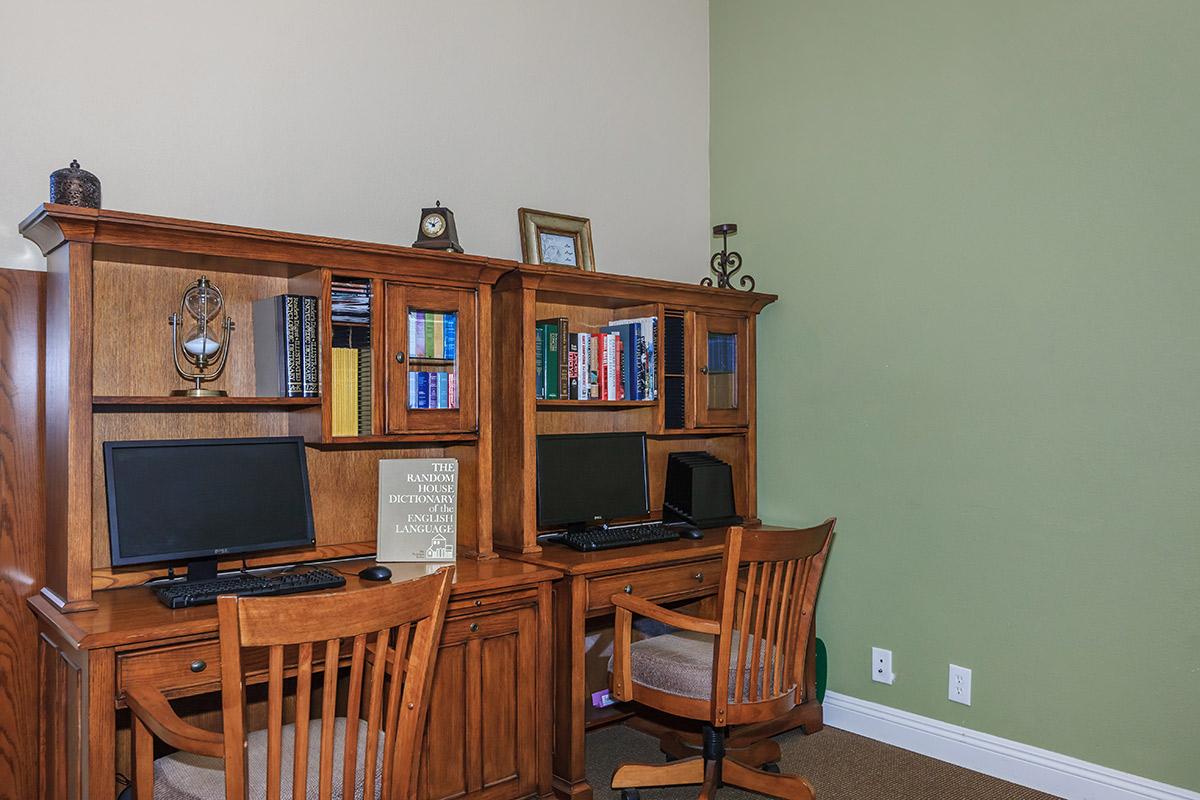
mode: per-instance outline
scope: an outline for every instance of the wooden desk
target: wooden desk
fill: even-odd
[[[717,594],[726,529],[706,530],[704,538],[585,553],[555,544],[547,544],[541,553],[510,556],[561,572],[564,577],[553,585],[555,642],[554,665],[555,670],[553,784],[557,796],[589,800],[593,794],[585,773],[585,732],[618,717],[610,708],[598,712],[592,709],[586,683],[585,652],[586,620],[614,614],[610,596],[623,591],[660,602],[700,598]],[[821,727],[821,708],[815,697],[815,686],[805,686],[805,703],[785,719],[770,725],[771,734],[801,726],[811,733]],[[814,656],[813,640],[804,643],[811,668]]]
[[[438,657],[422,769],[421,798],[477,797],[498,800],[551,796],[551,653],[550,582],[560,574],[546,567],[502,559],[482,561],[459,559]],[[124,686],[134,682],[151,682],[173,699],[219,691],[220,666],[215,605],[176,610],[163,607],[147,588],[132,588],[95,593],[96,610],[65,615],[40,595],[28,601],[39,622],[44,749],[43,798],[110,800],[116,795],[118,709],[124,708]],[[361,581],[356,574],[370,560],[329,564],[347,577],[346,591],[369,591],[380,584]],[[393,583],[425,573],[425,565],[393,565]]]

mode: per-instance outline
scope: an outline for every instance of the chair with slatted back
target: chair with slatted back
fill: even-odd
[[[633,701],[672,715],[704,722],[698,754],[664,764],[623,764],[615,771],[611,787],[622,790],[622,800],[636,800],[642,787],[702,784],[700,799],[712,798],[721,786],[730,785],[780,798],[813,799],[812,788],[804,778],[757,768],[780,759],[778,745],[767,738],[738,753],[726,749],[729,726],[749,726],[778,719],[800,704],[807,671],[806,646],[812,624],[815,601],[836,520],[832,518],[817,527],[799,530],[730,529],[726,540],[715,619],[705,619],[665,608],[635,595],[615,594],[611,599],[617,610],[610,692],[619,701]],[[632,621],[635,613],[675,627],[675,632],[632,642]]]
[[[357,591],[283,597],[218,597],[223,733],[203,730],[179,718],[162,693],[150,685],[128,686],[125,697],[133,715],[135,789],[138,800],[282,800],[359,800],[412,798],[435,659],[452,577],[452,567],[416,580]],[[267,684],[266,730],[248,731],[246,684],[264,676]],[[296,677],[294,722],[284,723],[284,681]],[[153,759],[155,736],[181,752]],[[313,684],[314,673],[323,675],[318,700]]]

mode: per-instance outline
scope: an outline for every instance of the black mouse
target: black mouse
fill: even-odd
[[[376,564],[377,565],[366,567],[357,574],[361,579],[369,581],[384,581],[392,578],[392,571],[387,567],[382,565]]]
[[[703,532],[701,529],[693,527],[682,527],[676,529],[681,538],[686,539],[698,540],[703,538]]]

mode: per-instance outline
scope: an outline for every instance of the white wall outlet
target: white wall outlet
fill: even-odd
[[[953,664],[949,664],[949,683],[948,692],[949,700],[969,706],[971,705],[971,691],[972,673],[970,669]]]
[[[892,669],[892,651],[882,648],[872,647],[872,680],[878,682],[890,685],[894,683],[895,676]]]

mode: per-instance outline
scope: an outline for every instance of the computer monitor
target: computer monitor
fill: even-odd
[[[301,437],[249,438],[104,442],[104,455],[112,565],[121,566],[153,562],[188,561],[188,580],[214,576],[218,557],[314,544],[315,537],[304,444]]]
[[[538,527],[545,528],[556,526],[581,527],[601,521],[644,516],[649,510],[646,446],[646,436],[643,432],[569,435],[541,435],[536,438]]]

